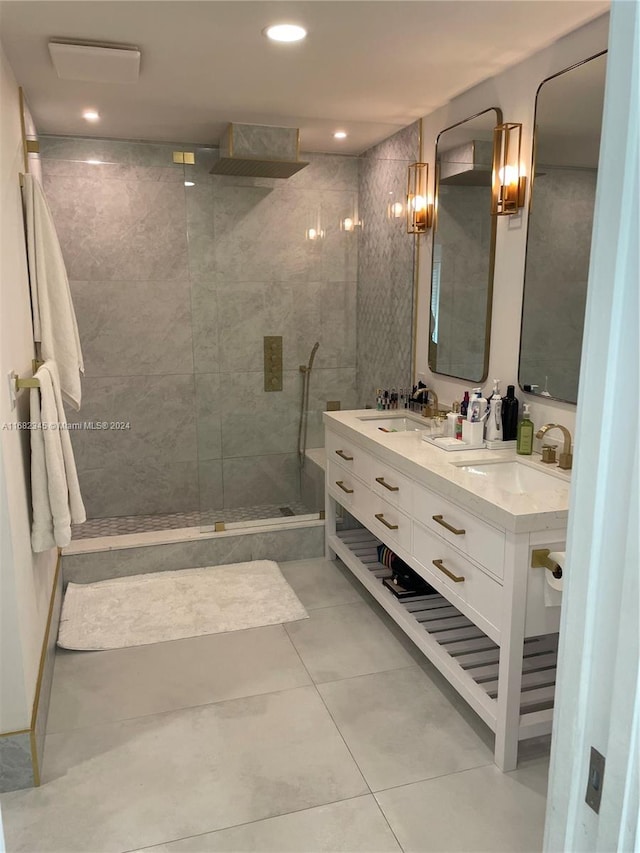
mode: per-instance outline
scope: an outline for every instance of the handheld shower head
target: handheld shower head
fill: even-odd
[[[299,367],[300,373],[307,374],[311,372],[315,356],[316,353],[319,347],[319,342],[316,342],[313,347],[310,354],[309,360],[307,365],[300,365]]]
[[[307,369],[309,371],[311,371],[316,353],[319,347],[319,342],[316,342],[313,347],[311,352]]]

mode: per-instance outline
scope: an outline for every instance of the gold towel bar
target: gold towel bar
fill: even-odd
[[[16,390],[20,390],[24,388],[36,388],[40,387],[40,381],[35,378],[21,378],[15,375],[15,384]]]

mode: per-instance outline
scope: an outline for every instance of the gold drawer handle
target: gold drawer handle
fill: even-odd
[[[453,581],[456,583],[460,583],[465,581],[465,576],[457,576],[454,574],[443,565],[442,560],[438,559],[432,561],[433,565],[437,568]]]
[[[336,450],[335,453],[341,457],[343,459],[347,461],[353,461],[353,457],[351,456],[346,455],[344,451],[342,450]]]
[[[391,530],[397,530],[399,525],[394,525],[389,523],[384,517],[383,513],[375,514],[375,518],[381,522],[386,527]]]
[[[399,487],[395,486],[392,486],[385,482],[384,477],[376,477],[375,480],[381,485],[390,491],[395,492],[399,491]]]
[[[352,489],[348,488],[344,486],[343,481],[336,481],[336,485],[347,494],[351,494],[355,491]]]
[[[455,528],[449,524],[443,519],[443,515],[432,515],[432,519],[445,528],[456,535],[462,535],[466,533],[465,529],[459,529]]]

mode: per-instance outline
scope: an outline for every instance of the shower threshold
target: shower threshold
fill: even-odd
[[[110,517],[88,519],[84,524],[72,526],[72,540],[88,539],[112,536],[189,528],[213,529],[216,522],[231,523],[277,519],[311,515],[318,512],[299,502],[290,502],[285,506],[280,504],[233,508],[218,510],[198,510],[190,512]]]

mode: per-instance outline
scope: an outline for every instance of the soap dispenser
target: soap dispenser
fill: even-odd
[[[494,379],[493,393],[489,401],[489,412],[486,429],[486,439],[489,441],[503,441],[502,420],[502,399],[499,390],[499,380]]]
[[[530,408],[528,403],[523,404],[523,414],[522,419],[518,425],[517,434],[517,443],[516,452],[520,455],[532,455],[533,446],[534,426],[530,418]]]

